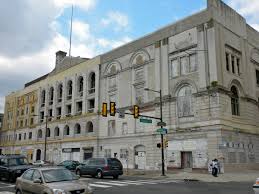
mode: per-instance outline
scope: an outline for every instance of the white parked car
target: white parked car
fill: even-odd
[[[253,189],[255,193],[255,194],[259,194],[259,178],[257,178],[255,184],[253,185]]]
[[[46,164],[45,163],[43,160],[36,160],[38,161],[34,161],[32,164],[36,166],[40,166],[40,167]]]

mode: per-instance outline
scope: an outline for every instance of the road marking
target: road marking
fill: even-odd
[[[0,194],[15,194],[13,192],[9,192],[3,191],[4,192],[0,192]]]
[[[127,186],[127,184],[116,183],[108,182],[94,182],[100,184],[104,184],[116,186]]]
[[[113,186],[104,185],[101,185],[97,184],[89,183],[89,186],[92,187],[96,187],[105,188],[109,188]]]
[[[135,182],[119,181],[108,181],[114,183],[120,183],[118,184],[124,183],[122,184],[136,185],[143,185],[141,183]]]
[[[12,188],[16,186],[14,185],[10,185],[6,186],[1,186],[0,188]]]

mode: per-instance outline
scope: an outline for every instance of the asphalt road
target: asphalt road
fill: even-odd
[[[110,178],[101,179],[97,179],[85,177],[81,179],[84,181],[89,181],[90,185],[94,190],[95,194],[150,194],[212,194],[254,194],[252,188],[252,183],[248,182],[236,183],[238,182],[218,183],[212,183],[192,181],[187,182],[182,180],[156,179],[142,179],[135,177],[122,177],[117,180],[110,179]],[[14,189],[14,185],[4,181],[0,181],[0,194],[11,194],[15,193]]]

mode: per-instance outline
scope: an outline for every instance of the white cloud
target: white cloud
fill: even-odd
[[[67,7],[71,7],[69,6],[73,5],[85,10],[88,10],[94,7],[96,3],[96,0],[54,0],[54,4],[58,7],[62,8],[62,9]]]
[[[259,8],[259,1],[257,0],[229,0],[227,1],[229,5],[238,11],[238,13],[239,13],[247,19],[248,23],[256,29],[259,30],[259,16],[258,12]]]
[[[103,18],[101,21],[101,24],[105,27],[112,25],[114,26],[114,30],[117,31],[127,28],[128,28],[129,24],[129,20],[127,15],[118,11],[112,11],[107,14],[107,18]]]
[[[80,21],[74,21],[73,24],[73,34],[80,40],[89,40],[91,36],[90,31],[90,25],[86,23],[84,23]]]
[[[123,45],[124,44],[128,43],[129,42],[133,40],[131,38],[126,36],[119,40],[111,40],[103,38],[101,38],[97,39],[97,43],[101,46],[105,48],[105,47],[108,48],[116,48]]]

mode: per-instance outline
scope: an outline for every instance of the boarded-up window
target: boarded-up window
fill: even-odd
[[[105,149],[104,157],[109,158],[111,157],[111,149]]]
[[[177,98],[178,104],[178,116],[181,117],[192,116],[192,92],[190,87],[188,86],[183,86],[178,93],[178,100]]]
[[[242,163],[246,163],[247,161],[246,153],[244,152],[239,152],[239,162]]]
[[[139,85],[141,86],[137,86],[135,89],[136,103],[137,104],[145,103],[144,102],[144,85]]]
[[[171,75],[172,77],[176,77],[179,76],[179,66],[178,59],[175,59],[171,61]]]
[[[108,122],[108,136],[114,136],[116,132],[115,125],[115,120],[111,120],[109,121]]]
[[[188,73],[189,73],[188,62],[187,61],[187,57],[181,57],[180,60],[181,70],[181,74],[184,75]]]
[[[191,54],[189,59],[190,63],[190,72],[194,72],[197,71],[197,67],[196,54]]]

